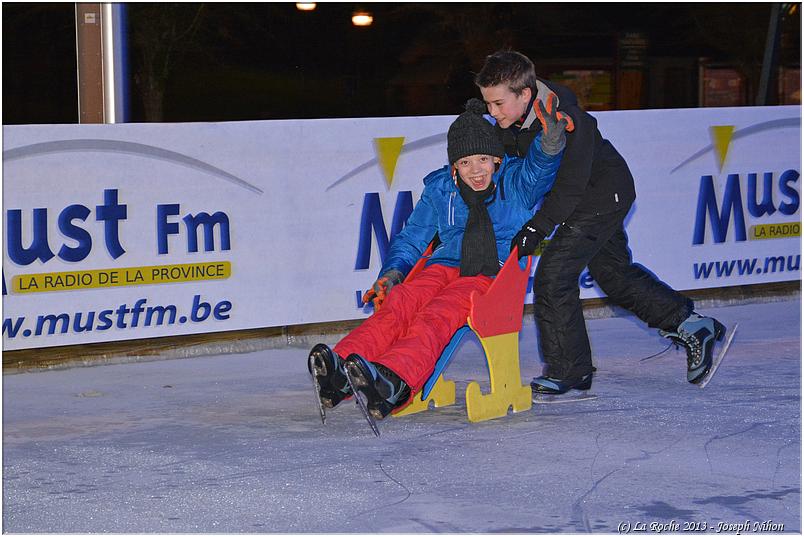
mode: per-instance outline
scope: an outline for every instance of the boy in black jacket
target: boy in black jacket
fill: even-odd
[[[715,319],[695,314],[692,300],[675,291],[632,261],[623,222],[635,198],[634,181],[626,163],[610,142],[601,136],[595,119],[578,106],[576,97],[568,88],[536,77],[533,63],[522,54],[512,51],[500,51],[488,57],[475,79],[490,113],[494,117],[507,154],[521,156],[540,129],[534,99],[546,102],[551,93],[558,102],[558,110],[574,124],[574,130],[567,135],[566,150],[553,188],[534,217],[522,227],[512,243],[522,256],[532,254],[540,243],[558,227],[548,246],[542,252],[534,282],[534,306],[543,357],[547,367],[544,375],[532,380],[533,393],[560,394],[572,390],[589,390],[595,370],[579,296],[579,277],[585,266],[610,299],[686,349],[688,366],[687,380],[692,383],[700,383],[711,369],[715,342],[723,338],[725,327]]]

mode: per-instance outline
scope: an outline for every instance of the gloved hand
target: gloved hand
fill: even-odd
[[[530,220],[524,225],[513,239],[511,243],[511,251],[515,248],[518,250],[518,257],[521,258],[534,253],[536,249],[547,234],[535,227]]]
[[[536,99],[537,108],[536,113],[542,127],[541,147],[544,152],[549,155],[556,155],[566,146],[566,136],[565,132],[572,132],[574,129],[574,124],[570,116],[556,110],[555,103],[555,93],[550,93],[547,100],[547,109],[540,99]]]
[[[404,280],[404,275],[399,271],[395,269],[391,269],[378,278],[369,290],[365,292],[362,298],[363,303],[366,304],[371,300],[374,304],[375,312],[379,310],[391,289],[397,284]]]

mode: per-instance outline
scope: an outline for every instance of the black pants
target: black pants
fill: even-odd
[[[633,263],[623,223],[627,210],[603,215],[573,215],[564,223],[559,226],[540,259],[534,282],[534,308],[543,358],[547,366],[546,375],[562,379],[575,378],[593,371],[591,352],[580,300],[579,276],[587,265],[591,275],[606,294],[614,303],[632,312],[651,327],[673,331],[694,310],[692,301],[669,287],[640,265]]]

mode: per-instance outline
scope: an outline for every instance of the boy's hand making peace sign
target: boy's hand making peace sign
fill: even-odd
[[[574,123],[569,115],[557,111],[555,104],[555,93],[550,93],[547,99],[547,109],[539,98],[536,101],[536,114],[542,126],[542,130],[541,147],[545,154],[552,155],[558,154],[566,145],[566,137],[565,132],[572,132],[574,129]]]

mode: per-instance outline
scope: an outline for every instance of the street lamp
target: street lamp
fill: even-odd
[[[361,11],[353,13],[352,22],[354,26],[370,26],[373,22],[373,16],[368,12]]]
[[[316,3],[295,3],[297,10],[304,11],[312,11],[316,9]]]

